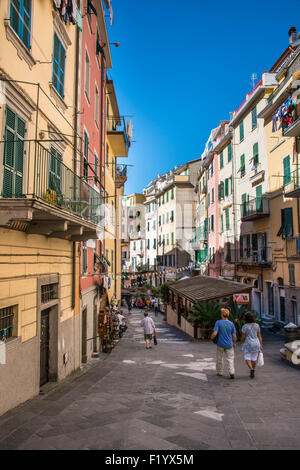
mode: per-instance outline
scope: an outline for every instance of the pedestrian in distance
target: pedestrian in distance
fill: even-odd
[[[154,305],[155,316],[158,316],[158,304],[157,300],[155,300]]]
[[[247,365],[250,370],[250,378],[254,378],[255,374],[255,368],[259,353],[263,351],[263,345],[262,338],[260,330],[260,326],[256,323],[254,314],[248,310],[245,315],[246,324],[242,328],[242,335],[240,345],[242,345],[242,349],[244,354],[244,358]]]
[[[119,325],[119,338],[121,338],[124,331],[123,325],[124,323],[125,317],[122,313],[124,312],[120,311],[122,312],[118,312],[117,317],[118,315]]]
[[[151,349],[152,347],[152,339],[154,334],[154,336],[156,335],[156,331],[154,322],[151,317],[149,317],[148,311],[144,311],[144,317],[142,321],[141,319],[141,325],[144,329],[144,337],[146,344],[146,349]]]
[[[226,359],[231,380],[235,378],[234,355],[234,349],[236,346],[236,330],[234,325],[229,319],[230,314],[229,309],[221,308],[221,313],[222,319],[217,321],[215,324],[213,334],[212,332],[211,338],[213,341],[217,337],[216,345],[217,343],[216,360],[216,369],[217,375],[222,376],[224,371],[224,354]]]

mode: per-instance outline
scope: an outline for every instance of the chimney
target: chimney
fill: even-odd
[[[296,27],[295,28],[294,26],[289,29],[289,43],[291,44],[295,42],[296,42],[297,38]]]

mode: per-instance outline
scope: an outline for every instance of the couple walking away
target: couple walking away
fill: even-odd
[[[156,331],[154,322],[151,317],[148,316],[148,311],[144,311],[144,318],[141,322],[141,325],[144,329],[144,336],[146,343],[146,349],[151,349],[152,347],[152,338],[154,334],[154,342],[156,338]]]
[[[228,309],[222,308],[221,310],[222,320],[218,320],[215,325],[211,339],[216,341],[217,346],[216,361],[216,367],[217,375],[222,376],[224,369],[224,354],[226,358],[231,379],[235,379],[234,354],[234,350],[236,347],[236,330],[234,324],[229,319],[230,313]],[[251,311],[245,314],[246,323],[242,328],[241,344],[245,360],[250,370],[250,377],[254,379],[255,368],[259,353],[263,348],[262,339],[259,325],[255,322],[255,318]]]

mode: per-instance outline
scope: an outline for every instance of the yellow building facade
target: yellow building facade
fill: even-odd
[[[3,1],[0,5],[0,33],[2,40],[0,56],[0,124],[1,128],[0,213],[0,339],[6,343],[6,363],[0,366],[0,414],[39,393],[40,386],[49,381],[61,380],[79,367],[81,362],[80,349],[79,278],[78,241],[96,238],[98,194],[78,176],[79,144],[74,131],[75,99],[77,91],[75,74],[79,28],[81,15],[75,11],[78,24],[74,24],[74,17],[64,22],[51,0],[42,2],[19,2]]]
[[[127,158],[129,149],[131,143],[130,126],[120,114],[114,84],[112,80],[107,80],[106,115],[106,135],[104,172],[105,178],[106,212],[105,239],[105,254],[107,265],[107,287],[109,302],[115,297],[119,302],[121,299],[121,232],[120,228],[121,212],[121,199],[124,192],[124,187],[127,177],[127,167],[118,165],[118,158]]]

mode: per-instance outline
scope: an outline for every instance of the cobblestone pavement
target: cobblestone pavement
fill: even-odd
[[[265,338],[265,366],[258,370],[254,380],[250,379],[239,347],[236,354],[236,380],[215,376],[215,346],[210,342],[194,342],[176,329],[168,326],[161,317],[154,317],[158,330],[158,346],[146,350],[140,323],[142,312],[135,309],[129,316],[129,329],[112,353],[104,358],[94,359],[90,365],[43,395],[37,397],[0,417],[0,449],[47,449],[182,450],[231,449],[300,449],[300,413],[299,400],[300,370],[281,361],[279,351],[284,341],[271,335]]]

